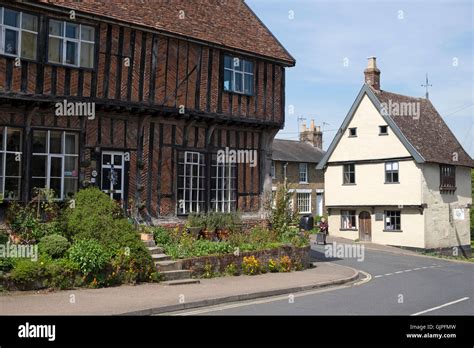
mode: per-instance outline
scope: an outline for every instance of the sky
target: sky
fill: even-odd
[[[355,99],[364,81],[363,70],[367,67],[367,57],[376,56],[378,67],[381,71],[381,89],[392,92],[417,97],[425,97],[424,81],[427,73],[431,86],[429,90],[430,100],[468,153],[474,158],[474,2],[470,0],[414,0],[408,1],[336,0],[246,0],[247,3],[296,60],[296,67],[286,69],[286,113],[285,128],[278,133],[277,138],[298,140],[298,117],[306,118],[307,125],[314,118],[316,125],[323,126],[323,147],[327,149]]]

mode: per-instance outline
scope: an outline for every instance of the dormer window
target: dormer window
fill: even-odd
[[[357,137],[357,128],[349,128],[349,137]]]
[[[224,58],[224,90],[229,92],[233,92],[248,95],[253,95],[254,85],[254,73],[253,62],[238,58],[226,55]]]
[[[379,126],[379,135],[388,135],[388,126],[386,125],[381,125],[383,126]]]

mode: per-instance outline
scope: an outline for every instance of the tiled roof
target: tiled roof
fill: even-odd
[[[306,142],[296,141],[292,140],[274,139],[272,147],[272,159],[278,161],[296,162],[313,163],[317,163],[321,160],[325,153],[325,152],[317,148]]]
[[[169,33],[208,42],[229,48],[252,53],[274,59],[291,66],[295,64],[294,59],[246,4],[243,0],[136,0],[132,1],[120,0],[85,0],[81,1],[49,0],[35,0],[41,2],[116,20],[150,28]]]
[[[390,115],[403,134],[425,161],[446,164],[458,165],[474,167],[474,162],[464,149],[430,101],[424,98],[416,98],[392,93],[380,90],[380,91],[372,89],[379,101],[388,105],[396,103],[419,103],[420,107],[419,117],[394,115]],[[454,160],[457,154],[457,161]]]

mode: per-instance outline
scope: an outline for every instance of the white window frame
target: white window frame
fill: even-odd
[[[211,177],[213,181],[213,185],[211,189],[211,196],[216,199],[211,199],[211,210],[218,212],[228,213],[236,210],[237,199],[237,182],[236,173],[237,167],[235,163],[219,163],[213,160],[212,167],[216,169],[215,176]]]
[[[7,154],[14,154],[16,158],[16,156],[20,155],[20,163],[19,176],[8,176],[8,178],[12,178],[19,179],[21,184],[22,172],[21,161],[23,154],[22,150],[23,136],[23,132],[21,132],[20,147],[20,151],[7,151],[7,140],[8,128],[11,128],[15,130],[21,130],[20,128],[12,127],[8,127],[4,126],[2,131],[3,133],[3,140],[2,149],[0,149],[0,154],[2,155],[3,169],[1,173],[0,172],[0,177],[3,178],[2,183],[0,187],[0,195],[2,198],[2,200],[11,200],[4,196],[5,192],[6,178],[7,178],[6,173],[6,168],[7,164],[6,160]],[[19,199],[21,194],[21,185],[20,187],[17,200]]]
[[[232,79],[230,88],[227,88],[224,84],[224,91],[229,92],[252,96],[255,94],[254,77],[254,62],[252,61],[239,58],[228,55],[225,55],[224,60],[226,56],[232,60],[232,68],[224,67],[224,77],[225,75],[225,71],[229,71],[232,75]],[[245,89],[245,77],[250,75],[251,79],[251,92],[246,94]],[[242,74],[242,91],[236,90],[236,82],[235,84],[237,74]],[[252,66],[252,72],[245,72],[245,63],[250,63]],[[236,70],[235,67],[239,64],[236,64],[237,62],[242,65],[242,70]],[[225,80],[223,76],[224,83]]]
[[[311,214],[312,212],[312,196],[311,192],[300,192],[296,191],[296,197],[298,213],[301,214]],[[300,209],[302,208],[308,208],[306,209]]]
[[[22,33],[27,32],[36,35],[36,42],[38,39],[38,30],[37,32],[26,29],[23,29],[23,12],[21,11],[11,9],[7,7],[7,10],[13,11],[19,13],[19,27],[14,27],[4,24],[4,17],[5,7],[0,7],[0,54],[2,54],[13,57],[21,57],[22,43]],[[18,36],[17,49],[17,54],[13,54],[5,52],[5,33],[6,29],[16,31]],[[37,15],[31,14],[37,18],[37,26],[39,26],[39,19]],[[32,60],[37,60],[37,52],[35,52],[35,56]],[[30,58],[24,58],[27,59],[32,59]]]
[[[102,191],[109,195],[111,199],[114,199],[113,194],[120,194],[122,201],[124,198],[124,189],[125,167],[125,152],[115,151],[103,151],[101,157],[101,181],[102,181],[103,173],[104,169],[117,169],[121,169],[122,174],[120,179],[121,181],[121,190],[112,190],[112,183],[108,190],[107,190],[102,186],[104,182],[101,182],[101,186]],[[110,154],[111,158],[111,163],[104,164],[103,157]],[[121,156],[121,165],[111,164],[115,162],[114,159],[115,156]]]
[[[385,183],[389,184],[392,183],[399,183],[400,181],[399,162],[397,161],[389,161],[384,163]],[[398,181],[394,181],[393,177],[396,172]],[[391,181],[387,181],[387,175],[390,174]]]
[[[308,164],[306,163],[299,163],[299,183],[302,184],[307,184],[308,182]]]
[[[352,209],[347,209],[349,210],[341,210],[341,229],[344,230],[357,230],[357,211]],[[353,226],[349,226],[349,225],[351,222],[352,217],[354,217],[354,224]],[[345,225],[345,218],[346,218],[350,219],[347,221],[348,223],[349,224]],[[351,214],[352,211],[355,214]],[[349,214],[344,214],[346,212]]]
[[[32,179],[45,179],[46,183],[45,188],[50,189],[51,177],[51,158],[62,158],[61,173],[61,191],[58,195],[58,197],[54,200],[61,201],[65,199],[64,194],[65,165],[65,161],[67,157],[75,157],[78,161],[79,157],[79,154],[65,154],[65,142],[66,134],[73,134],[78,137],[78,134],[74,132],[61,131],[61,153],[50,153],[50,137],[51,131],[56,132],[56,130],[50,130],[36,129],[36,131],[47,131],[46,144],[46,153],[32,153],[32,156],[45,156],[47,160],[46,165],[46,177],[31,176]],[[79,172],[77,179],[79,184]],[[79,171],[79,165],[78,168]]]
[[[183,178],[183,187],[178,187],[178,190],[183,193],[182,198],[178,203],[178,214],[183,215],[194,213],[200,213],[201,211],[205,211],[205,201],[200,197],[203,197],[205,188],[200,186],[201,180],[205,178],[205,165],[201,159],[204,159],[204,154],[198,152],[188,151],[184,151],[184,162],[177,165],[184,165],[184,172],[178,176]],[[193,174],[193,167],[198,166],[196,181],[198,186],[194,187],[192,186],[194,177]],[[186,179],[191,177],[191,187],[186,187]],[[197,191],[196,200],[192,199],[194,191]],[[191,166],[189,172],[191,175],[187,175],[187,166]],[[192,160],[193,156],[197,156],[197,162]],[[196,203],[196,211],[193,210],[193,203]],[[191,197],[191,199],[187,201],[186,197]],[[188,193],[188,196],[185,194]]]
[[[271,175],[272,179],[276,179],[276,166],[275,161],[272,160],[271,165]]]
[[[385,211],[384,212],[384,231],[387,232],[398,232],[402,230],[402,223],[401,225],[402,220],[402,218],[401,220],[402,215],[400,210],[387,210]],[[399,223],[398,229],[394,228],[388,228],[394,225],[391,225],[391,223],[388,223],[387,219],[391,219],[392,218],[398,219]],[[393,216],[392,213],[398,213],[398,218],[397,216]]]
[[[61,62],[51,61],[47,58],[49,63],[65,65],[65,66],[78,67],[89,69],[94,68],[94,62],[92,67],[87,67],[81,66],[81,53],[82,43],[92,44],[94,52],[94,60],[95,58],[95,41],[90,41],[82,39],[82,24],[74,23],[66,21],[61,21],[53,19],[48,20],[56,22],[62,23],[62,36],[53,35],[48,31],[48,58],[49,56],[49,38],[55,38],[61,40],[62,44],[62,53]],[[67,49],[67,42],[72,42],[77,43],[77,51],[76,58],[77,64],[66,63]],[[67,24],[74,25],[78,27],[78,37],[77,39],[66,37],[66,28]],[[84,25],[85,27],[89,27],[94,29],[94,35],[96,28],[89,25]],[[49,29],[49,22],[48,27]]]

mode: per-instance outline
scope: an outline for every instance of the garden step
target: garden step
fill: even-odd
[[[171,257],[165,254],[162,253],[158,254],[151,254],[153,261],[163,261],[170,260],[171,258]]]
[[[161,247],[154,246],[150,247],[147,247],[149,251],[152,255],[155,254],[163,254],[163,248]]]
[[[160,283],[163,285],[173,286],[178,285],[195,284],[199,284],[201,280],[197,279],[179,279],[181,280],[178,280],[166,281]]]
[[[165,281],[171,281],[176,280],[189,279],[190,277],[192,272],[189,270],[171,270],[173,271],[168,271],[160,272],[160,273],[163,277],[164,282]]]
[[[161,261],[155,262],[156,267],[158,271],[159,272],[172,271],[177,270],[181,270],[182,268],[182,263],[178,261],[166,260],[168,261]]]
[[[154,240],[146,240],[148,241],[143,241],[143,243],[144,243],[146,247],[155,247],[156,245]]]

